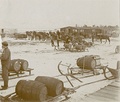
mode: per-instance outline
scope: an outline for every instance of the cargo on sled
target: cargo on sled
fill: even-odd
[[[83,86],[99,82],[100,81],[106,80],[108,79],[110,80],[115,78],[119,78],[120,61],[117,62],[117,68],[115,69],[110,68],[107,66],[102,66],[100,62],[100,57],[97,55],[88,55],[77,59],[77,61],[76,63],[78,67],[77,68],[71,67],[71,64],[67,65],[66,64],[62,64],[62,61],[59,62],[58,66],[58,70],[62,76],[66,77],[67,81],[69,82],[71,86],[70,88],[66,88],[64,85],[64,82],[58,78],[51,77],[45,76],[39,76],[34,79],[36,80],[19,80],[15,88],[15,92],[8,95],[4,97],[1,96],[1,101],[4,102],[42,102],[58,102],[67,100],[70,98],[70,94],[74,94],[78,88],[82,87]],[[84,83],[84,80],[82,79],[92,77],[90,76],[100,75],[100,74],[104,76],[104,79],[100,80],[92,81],[93,82]],[[74,86],[70,78],[70,77],[77,81],[78,81],[81,83],[83,83],[82,85]],[[64,69],[68,71],[64,72],[62,69],[62,65],[66,67]],[[81,77],[77,77],[76,75],[81,75]]]

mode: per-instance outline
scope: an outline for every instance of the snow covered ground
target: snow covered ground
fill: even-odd
[[[85,55],[100,55],[101,59],[101,63],[104,65],[107,65],[108,63],[108,67],[115,69],[117,68],[117,61],[120,60],[120,54],[116,54],[115,51],[116,46],[119,45],[120,45],[120,38],[111,38],[111,42],[110,45],[107,41],[106,45],[103,41],[102,45],[99,41],[95,41],[95,45],[87,49],[90,51],[82,52],[73,52],[65,51],[61,50],[61,51],[54,50],[49,41],[45,42],[38,41],[20,40],[16,40],[8,38],[3,39],[6,40],[9,42],[9,47],[11,51],[12,55],[12,59],[26,59],[29,63],[29,68],[33,68],[34,70],[31,72],[35,75],[33,76],[26,77],[22,78],[19,78],[11,80],[9,80],[9,86],[12,88],[8,88],[10,89],[4,91],[0,91],[0,95],[2,95],[4,96],[12,92],[14,92],[16,83],[20,80],[22,79],[33,80],[38,76],[49,76],[54,77],[60,74],[58,71],[57,66],[60,61],[62,61],[62,63],[69,64],[74,67],[76,66],[76,60],[80,57],[84,56]],[[85,86],[81,88],[79,88],[75,94],[71,95],[71,99],[70,99],[66,102],[79,102],[81,98],[82,98],[87,94],[94,92],[107,85],[112,82],[108,80],[95,84],[89,85],[90,86]],[[92,77],[92,79],[87,79],[82,82],[85,82],[96,79],[98,77]],[[77,86],[81,83],[75,81],[74,85]],[[69,83],[66,83],[65,85],[66,87],[70,87]],[[63,48],[63,43],[60,43],[60,47]],[[61,80],[65,81],[66,80],[63,76],[61,79]],[[4,84],[3,83],[0,79],[0,85]],[[58,76],[57,78],[59,78]]]

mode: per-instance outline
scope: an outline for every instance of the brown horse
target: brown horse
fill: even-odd
[[[100,35],[96,35],[96,38],[101,40],[100,41],[102,44],[102,40],[105,39],[106,40],[105,43],[106,43],[108,39],[110,45],[110,36],[101,34]]]

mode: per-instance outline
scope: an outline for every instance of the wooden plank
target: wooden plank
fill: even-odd
[[[120,101],[112,100],[107,98],[101,97],[98,96],[98,97],[91,95],[87,98],[89,99],[84,99],[88,101],[85,102],[118,102]],[[92,100],[94,101],[89,101],[90,98],[94,99]],[[81,102],[81,101],[80,100],[80,102]]]
[[[117,92],[112,91],[111,93],[111,90],[102,89],[100,90],[99,91],[99,92],[103,92],[107,94],[113,95],[114,96],[118,96],[118,92]]]
[[[120,102],[115,100],[114,101],[112,100],[107,99],[109,100],[107,100],[103,98],[94,97],[90,95],[90,96],[83,98],[85,99],[80,100],[80,102]]]
[[[89,99],[85,99],[88,101],[86,102],[120,102],[115,100],[114,101],[110,99],[102,97],[98,97],[90,95],[91,96],[86,97]],[[90,98],[94,101],[89,101],[90,99]],[[81,101],[80,100],[80,102],[81,102]]]
[[[120,79],[118,80],[117,78],[115,82],[119,84],[120,84]]]
[[[120,88],[120,84],[116,82],[112,83],[111,82],[110,86],[114,86],[115,87]]]
[[[120,83],[120,78],[119,78],[115,80],[115,82]]]
[[[28,71],[33,70],[35,69],[29,68],[28,68],[24,71]]]
[[[106,89],[103,90],[109,91],[108,90],[113,93],[115,94],[119,94],[120,91],[118,90],[111,90],[106,88]]]
[[[83,99],[79,101],[81,102],[98,102],[98,100],[90,97],[88,97],[90,96],[86,97]]]
[[[104,97],[96,96],[92,94],[92,95],[89,96],[89,97],[102,102],[110,102],[110,99]],[[112,101],[114,102],[113,99]],[[88,100],[88,102],[89,102],[89,101]],[[96,102],[97,102],[97,101],[96,100]]]
[[[107,85],[111,88],[114,88],[115,92],[116,90],[119,91],[120,91],[120,88],[112,85]]]
[[[118,100],[118,97],[117,96],[113,97],[112,95],[104,93],[105,92],[97,92],[93,94],[94,96],[99,97],[103,97],[107,98],[111,100]]]
[[[105,95],[97,94],[97,92],[93,94],[89,96],[89,97],[99,100],[101,102],[119,102],[119,99],[113,99],[112,97],[110,98],[103,96]],[[97,102],[97,101],[96,100],[96,102]]]
[[[115,92],[119,92],[120,90],[120,88],[119,88],[112,86],[109,85],[103,89],[110,90]]]
[[[109,86],[116,88],[119,90],[120,90],[120,86],[118,85],[112,85],[110,84]]]
[[[103,89],[110,90],[111,90],[112,93],[113,90],[119,92],[119,89],[115,87],[112,87],[108,85],[108,86]]]
[[[118,80],[117,80],[112,83],[120,84],[120,81]]]
[[[33,76],[35,74],[30,74],[32,75],[24,75],[22,76],[9,78],[9,80],[20,78],[24,77]]]

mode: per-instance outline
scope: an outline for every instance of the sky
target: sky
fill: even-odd
[[[119,27],[120,17],[120,13],[119,15],[120,9],[120,4],[119,0],[0,0],[0,28],[6,28],[27,29],[45,30],[54,29],[58,29],[62,27],[69,26],[81,26],[86,25],[90,26],[95,25],[99,26],[100,25],[111,25],[113,26],[118,25]]]

